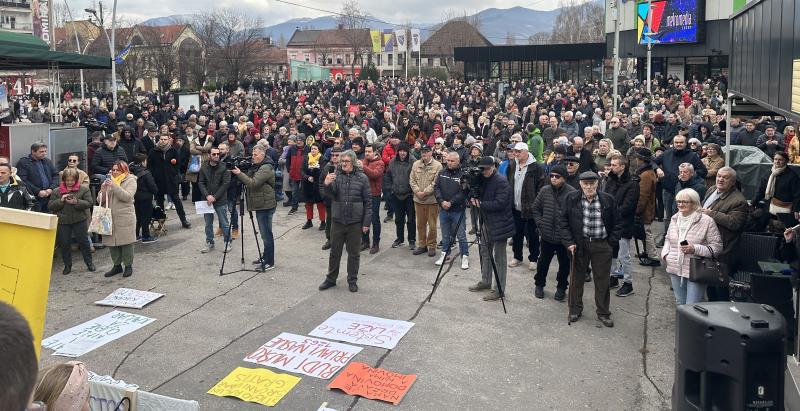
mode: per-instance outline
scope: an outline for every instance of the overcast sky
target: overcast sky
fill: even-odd
[[[266,25],[277,24],[293,18],[306,17],[316,17],[331,14],[302,7],[281,3],[274,0],[195,0],[190,2],[183,0],[118,0],[117,10],[118,14],[134,21],[139,22],[155,17],[162,17],[179,14],[191,14],[201,10],[218,7],[228,7],[242,9],[260,15]],[[559,0],[523,0],[519,2],[512,2],[497,0],[441,0],[437,1],[423,0],[359,0],[360,6],[376,18],[393,23],[417,22],[422,23],[439,22],[448,10],[465,10],[469,15],[487,8],[507,8],[518,6],[541,10],[551,10],[558,7]],[[344,2],[343,0],[288,0],[294,3],[326,10],[338,11]],[[87,0],[67,0],[76,19],[82,19],[87,16],[83,9],[93,6],[97,1]],[[102,3],[110,9],[114,0],[107,0]],[[64,0],[53,0],[63,4]]]

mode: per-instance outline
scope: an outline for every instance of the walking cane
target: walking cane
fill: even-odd
[[[570,269],[568,279],[568,325],[571,325],[569,310],[569,307],[572,301],[573,297],[574,284],[575,264],[575,255],[574,251],[570,251]]]

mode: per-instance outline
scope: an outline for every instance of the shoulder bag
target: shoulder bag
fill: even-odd
[[[710,286],[723,286],[725,283],[725,276],[721,268],[721,265],[715,256],[713,250],[710,246],[706,245],[711,254],[711,258],[694,255],[690,255],[690,263],[689,280],[693,282]]]

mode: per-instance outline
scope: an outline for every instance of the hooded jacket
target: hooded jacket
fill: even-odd
[[[133,163],[130,167],[130,172],[137,177],[137,190],[134,196],[134,202],[143,202],[152,201],[154,197],[158,192],[158,188],[152,175],[148,169],[139,164]]]
[[[10,178],[10,184],[6,191],[4,192],[0,190],[0,207],[17,209],[22,210],[30,210],[33,206],[34,202],[34,198],[28,191],[24,184],[12,175]]]
[[[437,175],[434,185],[434,193],[437,201],[440,205],[444,201],[450,202],[450,207],[448,211],[457,212],[464,210],[466,206],[466,191],[461,183],[462,173],[460,168],[453,170],[448,167],[444,167]]]
[[[614,172],[609,173],[606,183],[605,192],[613,196],[615,200],[618,217],[621,221],[623,225],[621,237],[628,239],[632,238],[633,234],[633,224],[639,198],[640,190],[638,176],[631,176],[627,166],[622,175],[618,176]]]
[[[398,152],[390,162],[384,177],[387,186],[391,188],[392,194],[400,200],[405,200],[408,196],[412,195],[410,183],[410,174],[414,161],[415,161],[410,152],[407,151],[407,155],[405,160],[400,160],[399,149]]]
[[[559,226],[559,218],[561,213],[565,206],[564,201],[568,193],[576,190],[565,182],[558,188],[550,184],[545,185],[537,195],[533,205],[533,217],[542,240],[552,244],[561,244],[561,240]]]

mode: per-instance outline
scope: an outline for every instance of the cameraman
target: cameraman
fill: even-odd
[[[484,297],[484,301],[498,300],[501,296],[500,289],[505,293],[507,266],[506,246],[507,239],[513,236],[515,232],[515,226],[512,212],[513,192],[506,177],[501,175],[497,171],[493,157],[487,156],[481,158],[478,167],[482,169],[483,177],[479,191],[479,199],[471,199],[471,204],[479,209],[483,231],[479,233],[481,239],[479,252],[481,265],[482,279],[476,285],[469,287],[469,291],[479,291],[492,288],[493,268],[490,258],[494,257],[497,274],[500,284],[497,284],[496,289]]]
[[[466,219],[465,212],[467,197],[467,193],[462,185],[462,172],[460,166],[460,158],[457,152],[453,151],[446,154],[447,167],[441,170],[435,179],[434,188],[435,197],[440,206],[439,219],[442,236],[442,251],[439,259],[434,264],[438,266],[447,263],[445,259],[454,239],[452,235],[454,231],[458,239],[461,258],[461,267],[464,271],[469,268],[469,247],[466,237]]]
[[[329,266],[327,276],[318,290],[325,290],[336,285],[342,253],[342,248],[346,245],[348,254],[347,269],[349,288],[351,292],[358,292],[357,283],[360,255],[361,234],[368,232],[371,221],[371,196],[368,178],[361,170],[355,153],[351,150],[347,150],[340,155],[340,166],[335,173],[326,174],[323,187],[323,195],[332,199],[332,217],[331,240],[332,249],[329,259]]]
[[[247,207],[250,212],[255,211],[258,224],[264,246],[263,255],[253,263],[259,265],[258,271],[265,271],[273,269],[275,264],[274,257],[274,242],[272,228],[272,220],[277,204],[274,191],[275,183],[274,163],[266,155],[266,149],[260,145],[255,145],[252,151],[252,165],[243,173],[238,167],[234,167],[230,170],[247,188],[246,193]]]

